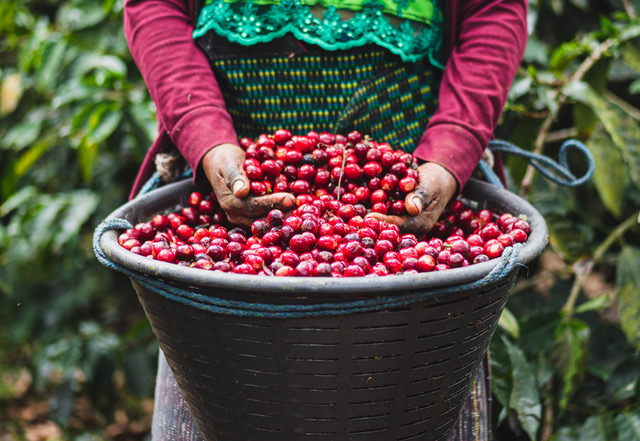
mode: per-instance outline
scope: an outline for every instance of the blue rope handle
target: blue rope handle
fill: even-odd
[[[93,248],[98,261],[109,268],[121,272],[144,287],[167,298],[195,308],[220,314],[249,317],[278,318],[291,318],[333,316],[375,311],[383,309],[405,306],[427,299],[455,292],[477,289],[496,282],[509,275],[518,264],[517,259],[521,244],[506,248],[500,260],[488,275],[477,281],[450,287],[446,287],[424,292],[393,296],[383,296],[340,303],[328,303],[296,305],[256,303],[222,299],[207,295],[198,294],[169,284],[119,265],[108,258],[100,246],[100,239],[104,233],[110,230],[132,228],[131,223],[124,219],[112,219],[101,223],[95,230],[93,240]]]
[[[583,184],[591,178],[595,170],[595,162],[591,153],[588,149],[582,142],[572,139],[564,142],[561,146],[559,152],[559,163],[546,156],[533,153],[522,149],[509,142],[501,140],[494,140],[490,141],[488,146],[493,152],[510,154],[519,156],[525,159],[543,175],[548,179],[554,183],[568,187],[575,187]],[[567,154],[572,147],[583,156],[587,163],[588,168],[582,177],[577,177],[569,170]],[[484,167],[480,167],[490,183],[493,183],[495,174],[488,166]],[[488,174],[494,176],[489,178]]]

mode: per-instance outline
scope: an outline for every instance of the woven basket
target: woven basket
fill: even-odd
[[[126,251],[118,245],[116,231],[107,231],[98,238],[102,252],[115,266],[126,269],[165,356],[201,431],[209,441],[382,440],[445,440],[452,429],[493,334],[520,266],[536,258],[546,246],[548,235],[544,220],[531,205],[509,192],[472,179],[462,196],[494,211],[527,215],[532,228],[530,238],[517,254],[517,261],[498,260],[440,272],[376,278],[279,278],[216,273],[153,261]],[[193,187],[185,181],[155,190],[117,209],[108,219],[125,219],[135,224],[185,201]]]

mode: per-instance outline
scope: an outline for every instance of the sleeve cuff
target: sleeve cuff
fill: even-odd
[[[238,144],[238,139],[230,116],[225,109],[212,106],[202,106],[194,109],[180,119],[173,129],[171,137],[183,156],[194,172],[194,184],[202,186],[208,182],[200,164],[204,155],[212,148],[218,145],[226,143]]]
[[[438,124],[428,128],[423,136],[414,152],[414,156],[423,161],[438,163],[453,174],[458,183],[458,188],[460,192],[471,176],[482,157],[484,147],[470,132],[459,126],[452,124]]]

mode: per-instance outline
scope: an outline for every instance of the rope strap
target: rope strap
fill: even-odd
[[[575,187],[583,184],[591,178],[595,170],[595,162],[591,153],[585,145],[579,141],[571,139],[564,142],[561,146],[559,152],[559,164],[546,156],[533,153],[522,149],[506,141],[500,140],[494,140],[490,141],[488,147],[494,152],[504,153],[519,156],[525,159],[545,177],[554,183],[568,187]],[[577,177],[569,170],[567,154],[570,148],[576,149],[586,161],[588,167],[586,172],[581,177]],[[490,183],[493,183],[493,179],[486,175],[488,171],[495,176],[491,170],[481,166],[481,169]]]
[[[522,244],[516,244],[505,249],[501,258],[489,274],[480,280],[464,284],[440,288],[429,291],[391,296],[382,296],[340,303],[298,304],[270,304],[221,299],[208,295],[198,294],[169,284],[115,263],[106,256],[100,246],[100,239],[104,233],[110,230],[132,228],[131,223],[124,219],[114,219],[103,222],[96,228],[93,239],[93,249],[98,260],[107,267],[125,274],[142,286],[168,299],[176,301],[188,306],[219,314],[249,317],[274,318],[292,318],[334,316],[368,312],[410,305],[430,298],[434,298],[451,293],[478,289],[496,282],[508,276],[516,266],[518,254]]]

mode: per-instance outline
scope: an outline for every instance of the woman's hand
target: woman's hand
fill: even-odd
[[[235,144],[223,144],[213,148],[206,153],[202,161],[203,169],[212,186],[221,207],[225,212],[230,222],[234,224],[249,227],[255,219],[265,216],[271,209],[276,208],[287,211],[294,207],[295,203],[294,196],[288,193],[275,193],[258,197],[248,196],[250,191],[250,183],[243,169],[243,165],[246,158],[244,150]]]
[[[415,190],[407,195],[405,199],[405,207],[409,215],[401,216],[384,215],[379,213],[371,213],[367,215],[398,225],[404,233],[425,233],[432,228],[449,202],[457,192],[457,179],[446,169],[437,163],[427,162],[418,167],[419,183]]]

